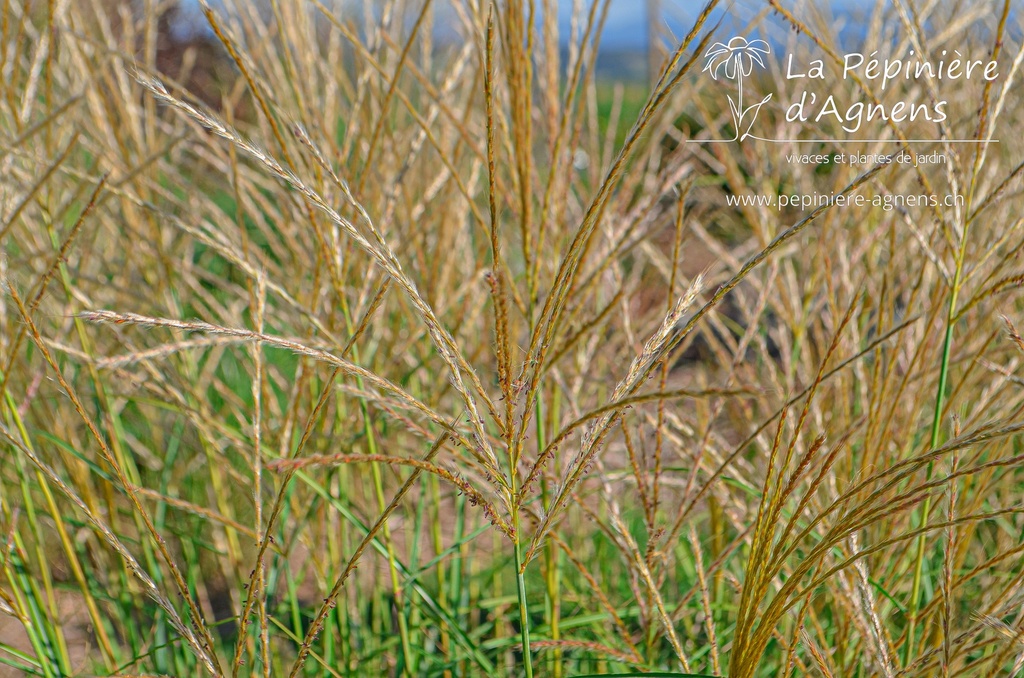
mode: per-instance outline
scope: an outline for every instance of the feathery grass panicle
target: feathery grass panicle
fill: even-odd
[[[1022,135],[1015,134],[1024,56],[1018,14],[1008,0],[873,3],[854,30],[837,30],[846,10],[771,0],[734,35],[772,40],[767,62],[741,86],[764,97],[755,133],[738,142],[721,87],[696,67],[733,29],[731,5],[711,1],[649,15],[647,73],[622,76],[631,63],[608,39],[617,15],[612,2],[279,1],[199,3],[202,29],[186,37],[169,3],[116,0],[0,3],[0,675],[568,676],[573,675],[859,676],[1008,675],[1024,666],[1020,618],[1024,400],[1021,339]],[[874,78],[861,70],[802,84],[784,70],[819,60],[831,77],[852,51],[881,59],[997,60],[997,78]],[[870,119],[856,132],[841,131],[829,115],[804,122],[785,118],[801,86],[839,106],[946,105],[946,120]],[[828,137],[814,153],[940,154],[945,163],[790,163],[785,157]],[[798,193],[894,202],[771,209],[735,199]],[[940,200],[898,204],[902,195]]]

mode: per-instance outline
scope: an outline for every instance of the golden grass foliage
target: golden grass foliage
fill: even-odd
[[[1000,78],[938,83],[832,79],[829,88],[847,101],[950,100],[945,123],[867,124],[842,148],[873,155],[914,148],[906,139],[926,135],[949,161],[940,165],[792,165],[783,158],[808,146],[736,137],[720,83],[700,74],[708,48],[723,37],[714,0],[657,57],[650,83],[607,83],[595,68],[609,2],[574,2],[570,35],[560,35],[556,2],[391,0],[354,4],[297,0],[203,8],[210,34],[182,47],[168,44],[165,2],[0,1],[0,673],[40,675],[489,676],[493,675],[984,676],[1015,674],[1024,664],[1024,485],[1021,268],[1021,14],[1006,0],[972,3],[895,0],[864,16],[864,44],[921,55],[955,51],[1000,62]],[[799,59],[841,62],[837,23],[808,4],[769,0],[744,31],[766,30]],[[963,205],[794,209],[728,205],[726,196],[817,193],[878,195],[963,194]],[[835,134],[827,125],[786,123],[783,109],[762,106],[757,136],[779,139]],[[787,101],[796,90],[778,54],[747,84]]]

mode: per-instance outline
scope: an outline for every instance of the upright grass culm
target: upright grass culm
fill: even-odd
[[[197,2],[200,25],[187,32],[175,3],[123,0],[0,3],[0,675],[416,676],[1003,676],[1024,667],[1024,575],[1022,306],[1021,13],[1007,0],[876,3],[844,31],[821,6],[774,0],[747,18],[729,3],[649,3],[649,52],[636,69],[610,36],[620,10],[609,0],[308,0]],[[739,141],[724,89],[700,67],[734,36],[766,40],[765,67],[743,75],[743,100],[763,102],[749,135]],[[864,107],[946,102],[946,120],[873,118],[852,133],[831,119],[787,120],[786,107],[803,89]],[[997,60],[999,77],[877,80],[858,68],[841,78],[845,54],[901,58]],[[940,153],[945,163],[798,163],[785,158],[825,138],[813,153]],[[779,194],[840,195],[850,204],[778,209],[739,200]],[[786,78],[787,60],[840,74],[819,83]],[[953,206],[897,198],[948,194],[964,196]]]

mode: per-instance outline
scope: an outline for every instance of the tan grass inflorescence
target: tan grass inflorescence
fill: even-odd
[[[676,34],[652,12],[646,76],[606,75],[609,0],[199,1],[204,28],[184,41],[174,38],[175,4],[153,0],[0,1],[0,675],[525,676],[1016,676],[1024,666],[1024,343],[1021,95],[1024,14],[1008,0],[871,3],[858,23],[865,48],[999,60],[997,80],[876,82],[860,72],[822,84],[844,100],[887,105],[897,99],[950,103],[944,122],[877,122],[844,138],[861,154],[916,152],[914,137],[928,136],[945,164],[790,164],[785,157],[836,131],[820,121],[788,122],[782,103],[797,96],[782,55],[836,69],[852,43],[821,4],[768,0],[737,29],[772,42],[740,87],[763,96],[754,131],[741,140],[719,83],[701,72],[704,58],[735,26],[730,3],[686,3],[686,26]],[[958,205],[770,207],[732,197],[782,194],[893,195],[962,194]]]

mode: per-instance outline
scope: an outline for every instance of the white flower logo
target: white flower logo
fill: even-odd
[[[773,96],[769,93],[765,98],[747,108],[743,108],[743,80],[753,72],[754,65],[765,68],[763,57],[771,53],[771,49],[766,41],[759,39],[749,41],[743,37],[735,36],[726,44],[719,42],[714,43],[705,54],[707,61],[704,71],[709,71],[713,79],[717,80],[719,71],[724,69],[724,74],[727,79],[736,79],[738,83],[738,101],[734,102],[731,96],[728,97],[737,135],[732,141],[741,140],[747,137],[759,110]],[[749,114],[749,121],[741,134],[741,125]]]
[[[766,68],[761,56],[771,53],[770,47],[766,41],[758,39],[748,42],[744,37],[732,37],[728,44],[717,42],[711,46],[705,56],[709,60],[704,71],[710,71],[713,78],[717,80],[719,68],[725,67],[725,78],[731,79],[736,78],[738,73],[742,76],[749,76],[752,72],[755,63],[761,67]]]

